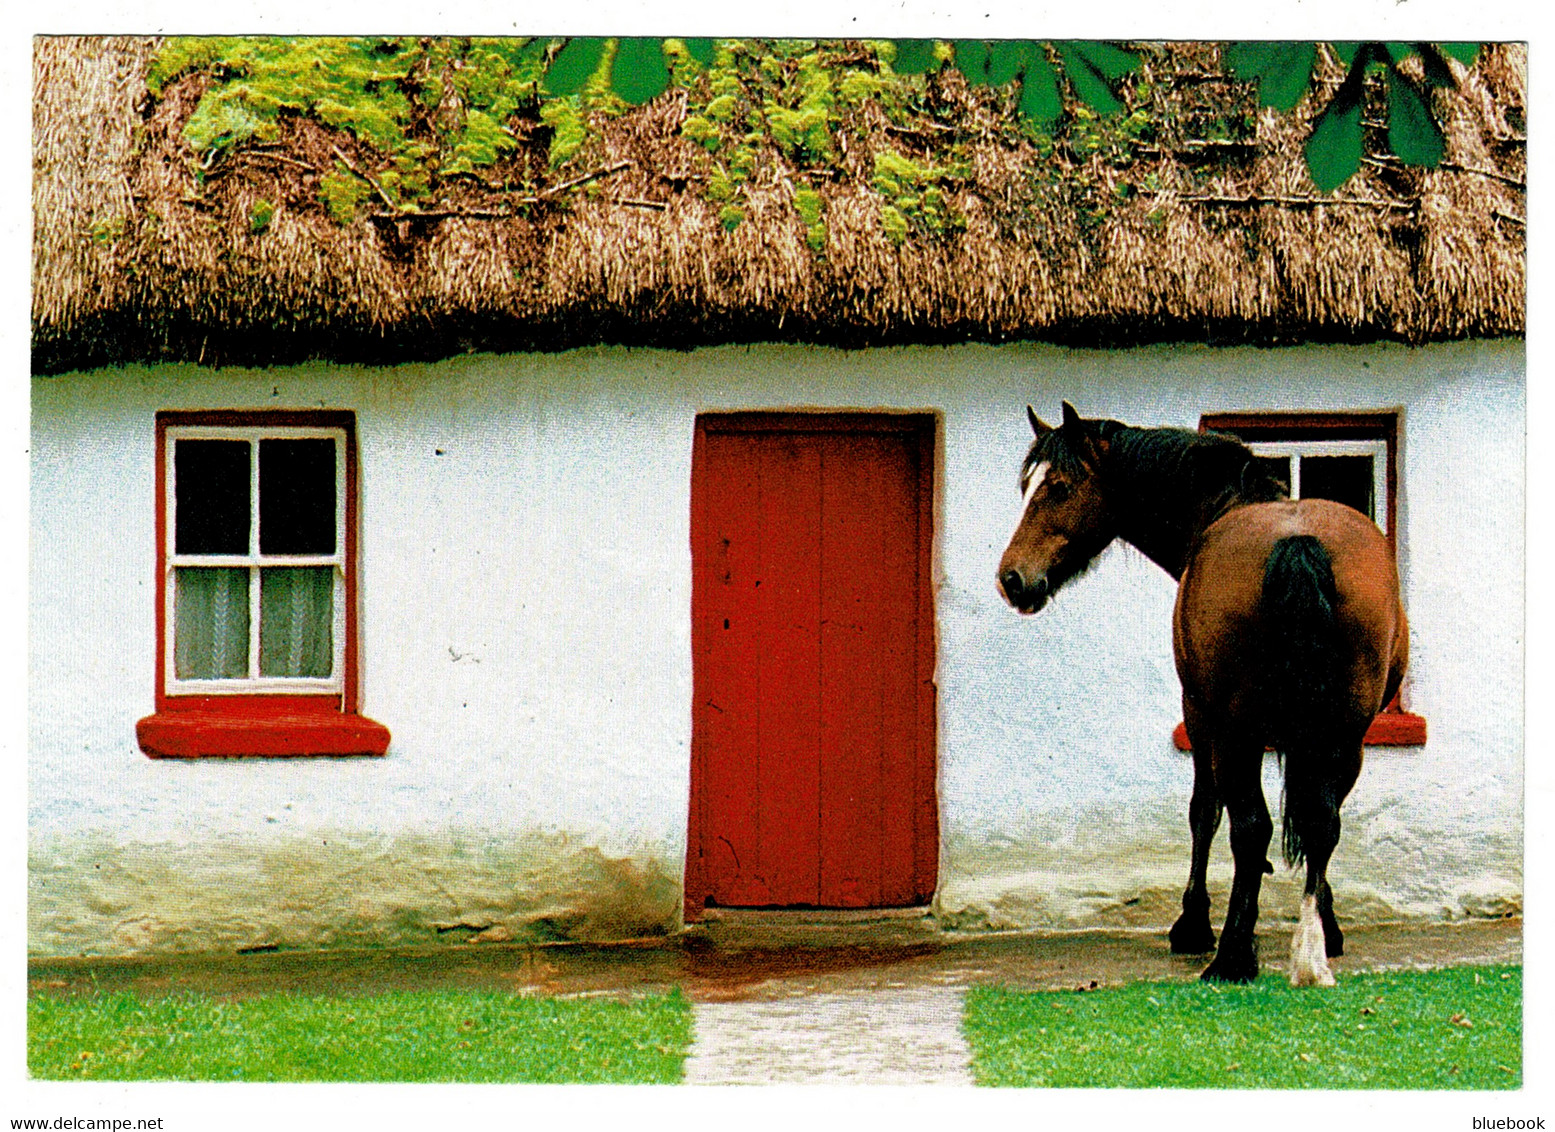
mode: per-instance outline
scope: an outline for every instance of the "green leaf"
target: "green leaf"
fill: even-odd
[[[1024,41],[1003,40],[990,43],[988,53],[988,79],[993,85],[1000,86],[1015,80],[1034,45]]]
[[[1050,123],[1056,120],[1062,112],[1062,102],[1057,87],[1056,74],[1041,49],[1033,44],[1034,49],[1029,58],[1022,79],[1020,106],[1021,113],[1028,118],[1039,122]]]
[[[1305,147],[1305,157],[1309,173],[1316,187],[1323,192],[1332,192],[1359,170],[1363,149],[1360,101],[1342,107],[1331,104],[1319,118]]]
[[[1122,109],[1122,104],[1114,95],[1103,72],[1091,59],[1085,48],[1096,45],[1073,41],[1054,44],[1063,60],[1065,70],[1080,99],[1094,110],[1104,115],[1114,113]]]
[[[715,57],[715,41],[711,38],[683,38],[682,42],[685,46],[688,53],[695,61],[705,68],[711,66]]]
[[[1336,41],[1329,44],[1341,62],[1348,68],[1352,64],[1361,44],[1354,41]]]
[[[987,42],[979,40],[954,40],[955,64],[969,82],[979,85],[985,85],[989,82],[988,75],[989,52]]]
[[[1402,63],[1406,59],[1417,52],[1413,44],[1397,42],[1386,42],[1384,46],[1388,55],[1394,64]]]
[[[1389,144],[1395,154],[1407,165],[1434,167],[1440,163],[1444,150],[1443,133],[1432,116],[1425,96],[1397,71],[1389,71]]]
[[[662,39],[632,37],[620,39],[612,69],[611,82],[612,88],[623,100],[633,105],[641,105],[664,91],[670,78],[663,51]]]
[[[1224,60],[1234,77],[1244,81],[1250,81],[1260,78],[1267,68],[1271,57],[1280,44],[1261,41],[1239,41],[1230,43],[1225,50]]]
[[[1280,44],[1271,72],[1260,80],[1260,98],[1264,104],[1286,112],[1294,108],[1309,88],[1311,73],[1316,61],[1317,45],[1313,42]]]
[[[1316,44],[1311,42],[1265,42],[1261,43],[1233,43],[1227,51],[1226,62],[1238,79],[1259,81],[1259,104],[1287,112],[1294,108],[1309,87],[1311,72],[1316,59]]]
[[[1141,60],[1138,55],[1102,41],[1071,41],[1069,46],[1083,57],[1089,65],[1107,80],[1114,81],[1121,78],[1137,69]]]
[[[891,67],[895,73],[903,75],[924,73],[938,68],[939,62],[935,52],[935,41],[926,39],[893,40],[896,50],[896,58]]]
[[[597,69],[605,47],[605,39],[597,37],[572,37],[552,61],[544,80],[544,90],[550,94],[564,96],[578,93]]]
[[[1447,42],[1436,45],[1442,52],[1456,60],[1468,68],[1473,68],[1482,44],[1467,42]]]

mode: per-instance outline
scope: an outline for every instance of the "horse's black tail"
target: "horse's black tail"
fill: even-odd
[[[1266,561],[1262,595],[1262,618],[1266,633],[1264,701],[1269,710],[1270,741],[1284,761],[1285,783],[1281,844],[1286,863],[1296,865],[1305,855],[1298,812],[1312,807],[1325,807],[1333,778],[1324,765],[1338,757],[1337,728],[1344,711],[1339,699],[1345,694],[1336,611],[1338,596],[1330,556],[1319,540],[1311,535],[1295,535],[1278,540]]]

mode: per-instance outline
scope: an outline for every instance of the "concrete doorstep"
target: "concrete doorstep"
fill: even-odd
[[[971,1085],[970,1053],[961,1030],[964,991],[957,987],[921,986],[838,993],[803,994],[776,1000],[732,1002],[699,1002],[694,1005],[694,1042],[685,1066],[685,1083],[696,1085],[843,1084],[880,1085]]]

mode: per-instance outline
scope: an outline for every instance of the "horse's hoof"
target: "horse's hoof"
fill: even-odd
[[[1310,986],[1331,987],[1336,985],[1336,979],[1328,965],[1324,963],[1310,968],[1299,967],[1293,964],[1290,974],[1290,982],[1293,987],[1305,987]]]
[[[1215,949],[1216,939],[1215,934],[1206,922],[1193,923],[1180,919],[1169,932],[1169,941],[1171,954],[1202,954],[1211,952]]]
[[[1200,976],[1202,981],[1241,984],[1251,983],[1256,979],[1258,972],[1257,955],[1249,954],[1237,957],[1229,956],[1222,950]]]

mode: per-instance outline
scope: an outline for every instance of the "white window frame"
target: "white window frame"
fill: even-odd
[[[345,689],[346,632],[346,430],[340,427],[171,425],[166,429],[164,503],[166,560],[164,564],[164,688],[167,695],[343,694]],[[335,552],[330,555],[266,555],[259,552],[259,441],[267,439],[313,439],[332,439],[335,443]],[[178,440],[244,440],[250,442],[249,545],[247,554],[177,554],[176,549],[176,451]],[[176,568],[201,566],[249,569],[249,676],[245,678],[185,679],[177,677]],[[261,569],[280,566],[303,567],[333,566],[331,677],[265,677],[259,675],[261,598],[260,585]]]
[[[1291,465],[1291,499],[1301,499],[1301,460],[1308,456],[1372,456],[1374,522],[1384,534],[1389,533],[1391,517],[1388,513],[1388,483],[1389,467],[1387,442],[1384,438],[1353,440],[1333,440],[1314,438],[1310,440],[1252,441],[1244,442],[1258,456],[1289,457]]]

